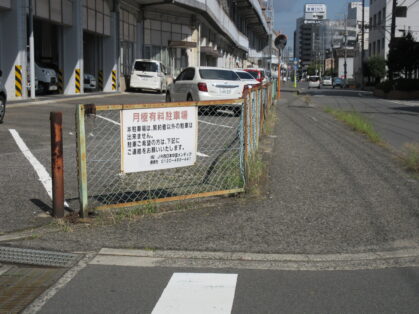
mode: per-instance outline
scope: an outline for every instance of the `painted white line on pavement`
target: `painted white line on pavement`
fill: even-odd
[[[237,280],[237,274],[201,273],[174,273],[151,314],[194,314],[198,313],[203,314],[223,314],[231,313]]]
[[[211,156],[198,152],[197,151],[197,156],[204,157],[209,157]]]
[[[88,262],[93,258],[93,253],[88,253],[85,257],[78,262],[78,264],[69,270],[53,285],[44,292],[29,305],[21,314],[33,314],[38,313],[47,302],[51,299],[62,289],[82,270],[88,265]]]
[[[417,106],[419,105],[419,101],[418,103],[410,103],[406,101],[400,101],[392,100],[388,100],[389,102],[394,103],[400,105],[408,106],[412,107]]]
[[[9,130],[17,145],[28,161],[29,161],[36,172],[48,195],[52,200],[52,180],[49,174],[45,168],[31,152],[19,134],[15,129],[9,129]],[[64,204],[67,208],[69,206],[66,201]]]
[[[100,115],[95,114],[97,115],[96,116],[103,119],[116,125],[120,125],[120,123],[108,118],[104,117]]]
[[[215,126],[218,126],[228,128],[233,129],[233,127],[219,124],[212,123],[205,121],[201,120],[198,120],[199,122]]]

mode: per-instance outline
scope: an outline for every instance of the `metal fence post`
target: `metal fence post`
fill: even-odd
[[[76,120],[77,142],[77,156],[78,176],[79,190],[80,210],[79,214],[83,219],[87,214],[88,199],[87,182],[86,147],[85,124],[85,110],[84,105],[78,105],[76,112]]]
[[[63,159],[63,151],[62,128],[62,112],[51,112],[50,115],[51,139],[51,161],[52,183],[53,216],[57,218],[64,218],[64,177],[63,168],[64,164]]]

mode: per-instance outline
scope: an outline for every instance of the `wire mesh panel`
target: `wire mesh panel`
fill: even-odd
[[[85,192],[80,192],[87,194],[87,204],[85,209],[96,209],[131,205],[152,200],[165,199],[180,199],[190,196],[198,197],[243,191],[244,187],[244,116],[243,112],[244,104],[243,100],[219,102],[215,105],[210,103],[182,103],[182,106],[198,106],[197,117],[196,161],[190,166],[179,167],[149,171],[144,171],[128,173],[123,171],[121,161],[122,156],[121,135],[121,110],[150,108],[150,105],[97,106],[90,114],[85,114],[83,120],[86,156],[85,162],[86,168]],[[130,143],[139,149],[137,145],[144,147],[156,145],[147,133],[145,129],[140,126],[131,133]],[[171,158],[180,156],[181,147],[166,146],[166,151],[154,151],[156,158],[164,157]],[[174,103],[153,105],[157,108],[175,108],[180,105]],[[174,122],[167,127],[182,127]]]

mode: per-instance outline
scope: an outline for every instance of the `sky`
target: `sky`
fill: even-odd
[[[350,0],[322,0],[324,1],[316,0],[273,0],[275,16],[275,30],[280,31],[288,36],[288,40],[287,47],[293,47],[293,34],[295,30],[297,18],[302,17],[304,13],[304,4],[312,3],[317,4],[325,4],[327,7],[327,19],[343,19],[344,15],[347,11],[347,4]],[[365,1],[367,5],[370,1]]]

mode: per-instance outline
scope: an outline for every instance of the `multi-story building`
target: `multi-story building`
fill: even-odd
[[[380,56],[386,59],[389,51],[389,44],[391,36],[392,8],[393,0],[370,0],[370,5],[369,24],[370,26],[368,52],[368,56]],[[415,0],[398,0],[398,6],[401,7],[400,12],[401,14],[396,17],[395,37],[401,37],[410,31],[417,41],[419,38],[419,1]]]
[[[304,4],[304,16],[298,19],[297,22],[294,43],[294,51],[295,57],[301,60],[301,64],[306,67],[313,62],[317,62],[324,59],[324,43],[323,34],[321,30],[323,25],[327,19],[327,7],[323,4]]]
[[[35,53],[34,62],[41,64],[46,64],[58,72],[59,86],[63,94],[72,94],[83,93],[83,73],[90,73],[97,77],[100,91],[117,91],[124,85],[124,77],[129,77],[133,60],[137,58],[149,58],[161,60],[174,76],[183,68],[190,65],[210,65],[231,68],[235,67],[264,66],[270,57],[269,44],[270,34],[272,30],[262,9],[261,2],[257,0],[173,0],[169,1],[155,0],[0,0],[0,68],[3,73],[3,80],[10,98],[22,99],[28,97],[30,53],[28,48],[31,16],[33,16],[34,49]],[[28,10],[31,2],[33,10]]]
[[[353,68],[356,44],[357,42],[357,31],[355,21],[346,19],[342,20],[330,20],[325,23],[322,28],[322,32],[324,35],[324,40],[326,49],[325,70],[331,70],[336,75],[343,78],[353,78]]]

